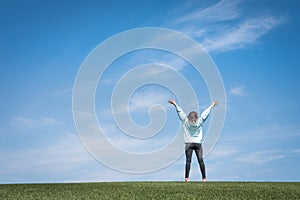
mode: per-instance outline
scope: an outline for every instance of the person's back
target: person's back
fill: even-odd
[[[170,99],[168,102],[171,104],[175,106],[178,116],[182,123],[183,124],[184,132],[185,151],[186,159],[185,181],[189,181],[189,176],[190,166],[192,155],[193,150],[196,150],[195,151],[200,168],[202,175],[202,181],[206,181],[206,179],[205,166],[203,160],[202,139],[203,135],[202,131],[202,127],[204,123],[208,117],[212,109],[217,103],[216,101],[212,102],[212,103],[208,108],[203,111],[200,117],[199,118],[197,112],[194,111],[190,112],[188,116],[186,114],[176,103],[174,100]]]

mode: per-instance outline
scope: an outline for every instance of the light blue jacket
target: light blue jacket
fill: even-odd
[[[183,125],[184,131],[184,142],[187,143],[202,143],[202,138],[203,136],[202,131],[202,127],[204,123],[208,117],[211,111],[212,107],[213,106],[210,106],[203,111],[201,115],[197,120],[195,123],[189,122],[188,118],[185,112],[177,105],[176,106],[177,114]]]

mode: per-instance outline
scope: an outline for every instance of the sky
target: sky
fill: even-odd
[[[178,149],[165,149],[159,158],[161,161],[150,166],[143,166],[143,159],[131,160],[105,148],[95,139],[94,143],[100,148],[99,153],[113,163],[108,164],[100,160],[84,141],[74,118],[74,89],[76,81],[89,56],[101,44],[116,35],[135,28],[154,27],[163,28],[184,34],[200,44],[215,65],[224,85],[226,99],[219,102],[203,127],[204,137],[208,134],[210,125],[217,121],[217,112],[226,112],[224,124],[214,147],[204,158],[207,170],[207,181],[300,181],[300,117],[299,65],[300,25],[299,11],[300,5],[299,1],[263,0],[215,0],[137,1],[133,0],[121,1],[66,1],[35,0],[23,1],[1,1],[0,12],[0,75],[1,79],[0,146],[0,183],[102,182],[107,181],[183,181],[185,160],[182,154],[174,161],[164,164],[168,156],[183,151],[184,143],[182,138]],[[94,106],[96,117],[106,138],[123,152],[140,153],[147,157],[150,153],[162,149],[175,140],[176,133],[180,137],[182,130],[174,108],[166,102],[170,98],[174,98],[186,112],[196,110],[201,113],[212,101],[210,88],[205,79],[190,63],[177,55],[158,49],[142,49],[127,53],[114,60],[105,70],[95,90]],[[190,179],[198,182],[201,178],[196,157],[193,156]],[[130,40],[97,55],[97,61],[102,62],[113,50],[131,45]],[[180,96],[180,87],[193,89],[196,100]],[[159,169],[141,173],[134,173],[140,166],[154,168],[157,164]],[[119,162],[128,167],[129,172],[114,164]],[[140,128],[142,133],[130,129],[132,124]],[[157,81],[168,81],[168,85],[157,84]],[[123,98],[128,89],[129,98]],[[129,87],[139,86],[130,92]],[[128,88],[121,88],[128,81]],[[171,41],[171,45],[176,46],[176,41]],[[179,87],[175,92],[171,89]],[[125,119],[125,114],[131,121]]]

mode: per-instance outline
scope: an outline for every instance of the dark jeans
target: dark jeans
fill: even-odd
[[[192,156],[193,150],[195,151],[200,168],[201,174],[202,174],[202,178],[206,178],[205,165],[203,159],[203,154],[202,145],[198,143],[186,143],[185,148],[186,161],[185,172],[185,178],[188,178],[189,176],[190,169]]]

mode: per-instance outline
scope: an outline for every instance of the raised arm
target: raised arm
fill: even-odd
[[[186,118],[186,114],[176,103],[173,99],[169,99],[168,102],[174,106],[177,112],[179,119],[182,121]]]
[[[217,105],[218,102],[217,101],[213,101],[210,106],[203,111],[201,115],[201,120],[200,118],[201,122],[199,123],[204,123],[207,118],[209,115],[213,107]]]

